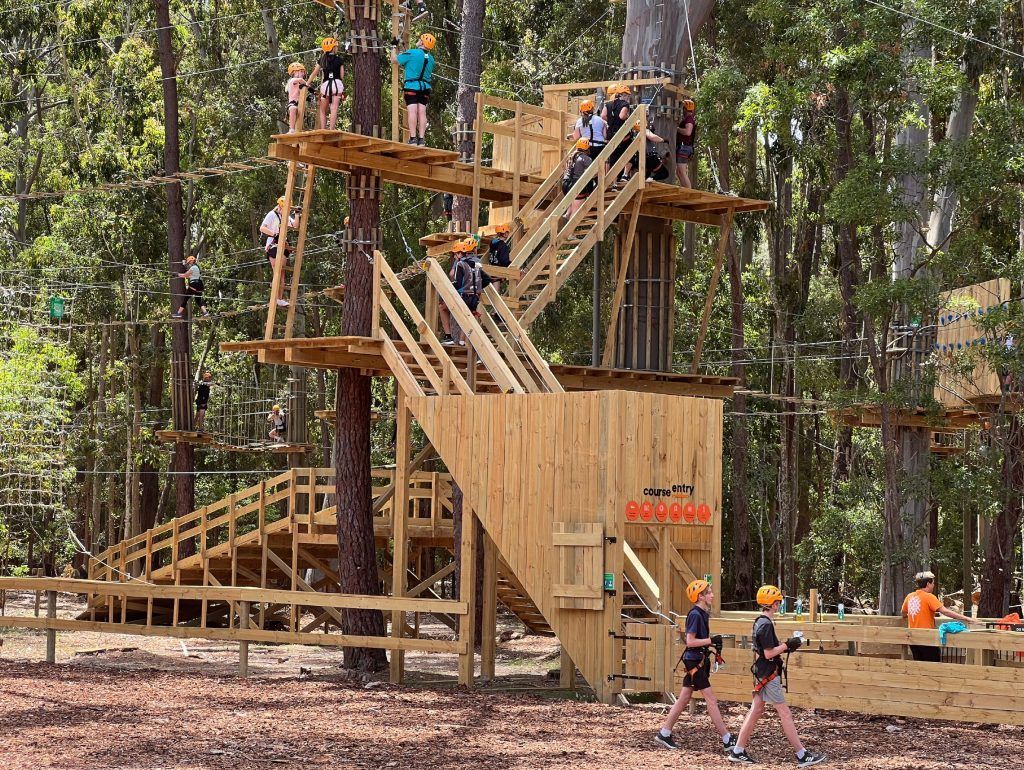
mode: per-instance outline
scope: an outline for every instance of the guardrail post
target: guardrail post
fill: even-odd
[[[46,633],[46,662],[50,664],[54,664],[56,659],[56,628],[47,628]],[[47,592],[47,619],[56,619],[57,593],[53,589]]]
[[[249,641],[243,637],[239,642],[239,667],[238,674],[240,678],[247,678],[249,674],[248,665]],[[240,602],[239,629],[243,635],[249,629],[250,602],[244,600]]]

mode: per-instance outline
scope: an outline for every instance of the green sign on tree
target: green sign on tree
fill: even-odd
[[[63,317],[65,313],[65,298],[55,295],[50,297],[49,302],[49,312],[51,320],[56,321],[60,321]]]

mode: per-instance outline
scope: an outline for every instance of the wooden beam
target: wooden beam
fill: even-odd
[[[695,374],[698,370],[714,299],[720,279],[725,255],[728,245],[734,212],[731,208],[724,218],[719,237],[719,241],[716,253],[716,258],[701,319],[698,335],[694,350],[690,371]]]
[[[611,306],[611,314],[607,331],[605,337],[605,345],[602,357],[602,366],[607,367],[611,366],[617,331],[619,314],[624,294],[626,277],[632,256],[634,241],[641,205],[640,197],[636,197],[634,201],[633,211],[629,223],[626,235],[620,250],[620,264]]]
[[[399,388],[396,395],[397,414],[396,419],[394,502],[392,506],[393,553],[392,558],[392,596],[401,598],[405,593],[408,558],[408,537],[407,533],[409,498],[410,466],[410,416],[407,406],[405,393]],[[396,649],[392,654],[390,662],[390,682],[401,683],[404,673],[404,658],[400,649]],[[404,611],[394,610],[391,619],[391,636],[401,639],[404,623]]]

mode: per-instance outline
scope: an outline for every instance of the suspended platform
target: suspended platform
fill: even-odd
[[[986,414],[975,409],[965,408],[952,409],[948,408],[936,411],[919,407],[915,409],[893,409],[890,414],[893,425],[904,427],[929,428],[937,433],[946,433],[979,427]],[[854,406],[832,412],[833,417],[843,424],[853,427],[874,428],[881,428],[881,408],[876,404]]]
[[[268,151],[270,157],[348,173],[358,169],[378,172],[383,181],[506,205],[519,196],[524,200],[534,194],[545,182],[546,176],[521,173],[461,162],[458,152],[408,144],[339,130],[316,129],[274,136]],[[642,191],[640,215],[719,226],[728,212],[739,213],[763,211],[770,205],[767,201],[741,198],[653,181],[647,183]]]
[[[184,443],[216,450],[244,453],[294,454],[306,452],[313,448],[311,444],[267,441],[248,441],[243,444],[229,442],[223,437],[213,433],[194,431],[161,430],[156,432],[156,438],[161,443]]]

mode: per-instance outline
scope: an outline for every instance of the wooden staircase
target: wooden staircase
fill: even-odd
[[[507,296],[522,326],[527,328],[554,298],[594,245],[603,241],[605,232],[632,203],[630,228],[634,230],[643,191],[646,185],[644,162],[645,136],[640,134],[630,140],[627,149],[615,163],[610,163],[612,152],[627,138],[634,121],[632,117],[610,140],[591,166],[566,194],[561,191],[562,170],[571,153],[553,171],[516,216],[517,224],[525,230],[512,249],[512,266],[523,270],[522,279],[509,283]],[[640,165],[635,175],[620,187],[618,177],[635,153],[640,157]],[[576,197],[591,184],[597,185],[571,217],[568,211]],[[640,105],[634,114],[635,119],[646,123],[646,106]]]
[[[498,568],[497,575],[497,599],[523,623],[532,633],[548,636],[555,635],[544,616],[515,576],[514,572],[505,564],[501,563]]]

